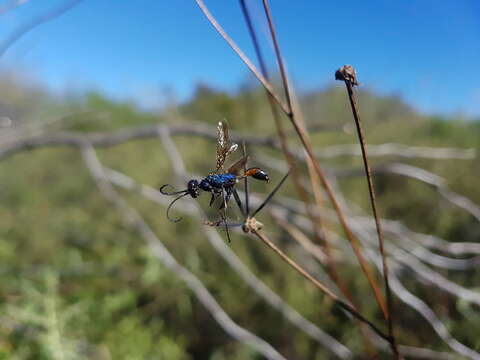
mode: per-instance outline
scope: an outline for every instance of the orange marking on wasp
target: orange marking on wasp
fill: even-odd
[[[259,168],[255,167],[253,168],[247,169],[244,175],[245,177],[251,176],[256,179],[261,180],[268,182],[269,180],[268,174],[263,170]]]

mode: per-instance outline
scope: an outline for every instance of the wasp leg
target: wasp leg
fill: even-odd
[[[218,195],[218,193],[216,193],[213,191],[212,190],[211,197],[209,205],[211,207],[212,205],[215,201]]]
[[[221,211],[221,216],[223,223],[224,221],[225,229],[226,233],[229,244],[231,241],[229,231],[229,227],[227,221],[227,204],[226,195],[223,189],[222,188],[222,193],[221,193],[223,201],[223,208]]]
[[[223,195],[224,191],[225,193],[225,198],[221,205],[220,205],[219,209],[223,209],[225,208],[225,204],[229,202],[232,192],[232,188],[230,187],[223,187],[221,191]]]
[[[225,200],[227,204],[229,201],[231,196],[234,189],[233,187],[227,187],[226,189],[225,187],[226,196],[226,200]]]
[[[244,189],[245,195],[245,215],[244,213],[245,218],[248,218],[250,213],[249,198],[249,194],[248,177],[244,177],[244,185],[245,191]],[[247,157],[245,140],[244,142],[243,140],[242,146],[243,156]],[[245,174],[247,170],[247,166],[248,158],[247,159],[243,165],[243,169],[244,173]]]
[[[241,200],[239,195],[235,188],[232,192],[234,197],[234,198],[239,208],[242,215],[242,216],[246,217],[247,214],[245,212],[243,208]]]
[[[251,217],[254,217],[257,213],[261,211],[265,205],[269,202],[280,188],[288,177],[290,173],[290,171],[288,171],[284,177],[281,180],[270,193],[267,197],[257,209],[252,213]]]

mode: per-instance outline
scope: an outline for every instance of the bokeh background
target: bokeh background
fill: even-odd
[[[205,194],[199,202],[208,215],[187,207],[192,199],[180,201],[178,215],[185,211],[183,221],[173,224],[165,218],[165,199],[153,192],[154,203],[138,190],[141,183],[156,189],[165,182],[183,186],[185,179],[175,175],[167,145],[170,138],[157,135],[157,124],[172,131],[173,140],[190,176],[204,176],[215,166],[215,125],[225,118],[232,129],[249,140],[255,137],[276,140],[275,126],[264,90],[209,23],[193,1],[156,2],[1,0],[0,13],[0,359],[261,359],[253,348],[225,332],[181,278],[163,264],[138,232],[99,190],[77,147],[59,145],[47,139],[75,136],[106,137],[135,133],[145,134],[97,149],[98,157],[114,179],[119,196],[136,209],[181,265],[196,275],[235,322],[268,342],[287,359],[390,358],[384,344],[369,333],[371,345],[367,345],[356,325],[327,298],[287,266],[255,238],[233,231],[231,243],[226,243],[224,230],[219,229],[221,243],[240,259],[252,273],[313,324],[345,346],[347,352],[340,356],[293,324],[246,283],[236,270],[212,246],[201,220],[216,218]],[[334,80],[334,71],[344,64],[354,64],[359,76],[359,103],[369,145],[381,218],[386,219],[389,260],[401,285],[394,297],[397,335],[407,358],[455,359],[480,358],[480,330],[478,278],[480,201],[478,149],[480,145],[480,4],[475,0],[403,2],[384,1],[298,2],[275,0],[270,4],[287,69],[319,160],[344,200],[359,236],[374,238],[368,194],[355,129],[344,87]],[[325,264],[281,229],[269,212],[276,210],[288,219],[301,214],[298,196],[288,181],[278,196],[258,217],[266,224],[265,232],[285,251],[319,278],[329,282]],[[354,295],[362,313],[380,324],[382,319],[371,292],[327,204],[324,210],[333,236],[336,262],[342,279]],[[249,57],[256,59],[238,1],[206,1],[214,16]],[[287,169],[282,154],[269,146],[249,146],[252,163],[267,169],[273,181],[269,184],[252,183],[254,192],[264,198]],[[261,1],[246,1],[278,93],[282,90]],[[435,315],[437,328],[407,299],[410,293]],[[283,118],[292,148],[301,149],[290,124]],[[118,187],[125,174],[138,185]],[[242,217],[231,208],[230,217],[237,222]],[[364,246],[375,253],[376,247],[363,238]],[[365,250],[374,267],[376,257]],[[301,164],[302,175],[308,176],[307,167]],[[310,228],[299,226],[309,237]],[[188,134],[188,129],[199,129],[197,134]]]

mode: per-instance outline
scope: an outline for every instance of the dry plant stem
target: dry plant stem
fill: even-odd
[[[289,112],[286,112],[287,116],[293,117],[293,112],[291,92],[290,92],[288,79],[287,78],[286,71],[277,38],[276,33],[271,14],[269,6],[267,0],[263,0],[263,4],[269,27],[270,32],[274,47],[276,57],[284,89],[286,99],[288,107]]]
[[[357,319],[365,323],[378,335],[389,342],[391,341],[389,336],[385,334],[370,321],[358,312],[350,305],[342,300],[327,287],[317,280],[304,269],[281,250],[265,235],[261,232],[255,230],[251,232],[255,235],[269,247],[288,264],[316,287],[332,299],[337,305]]]
[[[366,175],[372,210],[375,222],[379,245],[379,249],[382,261],[382,269],[385,287],[387,306],[387,315],[388,331],[392,341],[392,350],[398,359],[399,355],[394,334],[393,321],[394,323],[392,297],[389,282],[389,276],[387,260],[384,247],[384,238],[376,203],[375,191],[371,171],[368,160],[367,149],[363,128],[358,108],[356,96],[353,87],[357,84],[355,71],[353,67],[345,66],[338,70],[336,75],[342,77],[346,87],[359,139],[364,167]]]
[[[236,324],[220,306],[207,289],[198,278],[177,262],[146,222],[137,210],[129,206],[125,200],[116,192],[108,178],[103,167],[98,158],[92,145],[85,142],[81,147],[82,156],[88,169],[91,173],[101,193],[111,202],[124,218],[126,222],[138,231],[144,239],[152,252],[161,262],[182,280],[183,280],[218,323],[228,334],[237,340],[249,345],[268,359],[285,359],[282,355],[277,352],[272,346],[254,334]]]
[[[326,177],[315,158],[308,135],[305,131],[304,127],[299,124],[292,107],[290,88],[280,50],[273,22],[267,0],[264,0],[263,3],[269,26],[270,32],[272,38],[283,83],[289,106],[289,111],[285,113],[289,118],[297,133],[313,165],[315,170],[331,201],[347,236],[350,241],[361,266],[374,292],[375,298],[386,319],[388,317],[387,310],[382,294],[371,270],[361,251],[359,242],[350,229],[347,223],[346,218],[337,201],[329,183]]]

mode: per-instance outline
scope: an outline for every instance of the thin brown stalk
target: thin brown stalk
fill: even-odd
[[[331,299],[340,307],[358,320],[366,324],[378,335],[389,342],[391,341],[389,336],[385,334],[374,324],[357,311],[353,306],[347,303],[342,300],[326,286],[316,279],[302,267],[287,255],[279,248],[264,234],[258,230],[252,230],[251,232],[255,235],[265,244],[269,247],[289,265],[300,274]]]
[[[287,114],[289,116],[293,116],[292,101],[291,93],[289,87],[289,83],[287,78],[285,66],[283,61],[283,57],[281,55],[280,49],[277,37],[270,10],[267,0],[263,0],[263,4],[266,16],[268,21],[269,29],[273,43],[276,57],[278,65],[280,71],[280,75],[282,80],[287,104],[289,111]]]
[[[359,242],[350,229],[347,223],[346,218],[338,203],[331,187],[317,161],[314,155],[309,137],[304,128],[299,122],[292,107],[291,94],[288,80],[278,41],[269,6],[267,0],[263,0],[264,7],[267,18],[271,36],[274,46],[278,64],[290,111],[286,112],[300,139],[308,155],[321,182],[325,189],[334,208],[338,215],[340,221],[358,259],[361,267],[365,274],[374,292],[374,295],[379,306],[382,311],[385,318],[388,318],[388,312],[381,292],[372,272],[361,251]]]
[[[382,263],[383,276],[384,280],[387,304],[388,314],[387,318],[389,335],[392,340],[391,344],[392,350],[398,359],[400,355],[396,343],[393,326],[394,319],[392,297],[389,282],[389,277],[387,260],[384,247],[384,238],[377,207],[374,185],[368,158],[364,132],[359,112],[356,95],[353,87],[358,85],[355,69],[351,66],[347,65],[336,71],[335,78],[344,82],[347,90],[348,96],[356,126],[362,153],[362,157],[367,180],[370,199],[372,210],[374,216]]]

